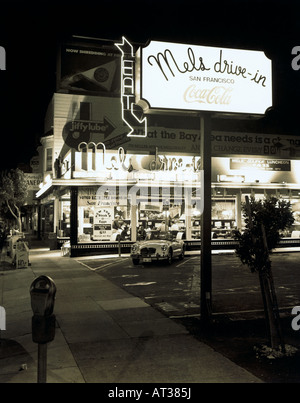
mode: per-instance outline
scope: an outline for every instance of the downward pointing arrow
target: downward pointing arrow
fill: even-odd
[[[137,104],[132,103],[131,106],[130,110],[123,110],[123,117],[122,115],[123,120],[127,125],[129,127],[130,131],[127,135],[129,137],[147,137],[147,118],[145,117],[141,119],[138,118],[135,111],[134,112],[134,108],[138,108]],[[137,132],[135,128],[139,128]],[[145,133],[143,135],[139,134],[141,133]]]

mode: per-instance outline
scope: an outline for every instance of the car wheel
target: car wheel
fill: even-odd
[[[184,258],[184,250],[182,250],[181,254],[179,256],[179,260],[183,260]]]
[[[138,265],[139,263],[139,259],[132,259],[132,263],[135,265]]]
[[[166,258],[166,263],[169,265],[171,265],[173,256],[172,254],[172,250],[170,249],[168,253],[167,260]]]

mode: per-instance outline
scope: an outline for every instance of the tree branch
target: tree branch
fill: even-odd
[[[13,211],[7,199],[6,202],[6,203],[11,213],[15,218],[15,219],[19,219],[18,218],[16,215]]]

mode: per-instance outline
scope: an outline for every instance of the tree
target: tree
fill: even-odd
[[[272,273],[270,255],[279,242],[281,237],[281,232],[290,227],[294,221],[290,203],[272,196],[268,197],[263,200],[257,200],[253,196],[246,198],[246,202],[242,206],[246,227],[244,232],[236,231],[235,236],[239,244],[236,249],[236,253],[243,264],[247,264],[251,271],[258,273],[259,277],[262,296],[267,326],[270,339],[271,348],[285,350],[281,328],[276,295]]]
[[[21,213],[20,208],[24,203],[26,199],[28,190],[27,183],[25,177],[24,172],[19,169],[12,169],[8,171],[4,171],[0,172],[0,204],[2,216],[6,216],[10,214],[13,219],[16,220],[18,226],[18,230],[22,232]]]

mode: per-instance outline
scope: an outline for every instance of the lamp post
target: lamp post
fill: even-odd
[[[201,273],[200,277],[201,281],[201,302],[200,306],[201,314],[201,320],[205,325],[209,322],[211,317],[212,291],[212,272],[211,249],[211,116],[208,112],[200,115],[200,128],[201,134],[200,139],[201,169],[203,173],[201,185],[203,188],[201,193],[203,198],[202,203],[201,230],[201,258],[200,262],[201,266]]]

